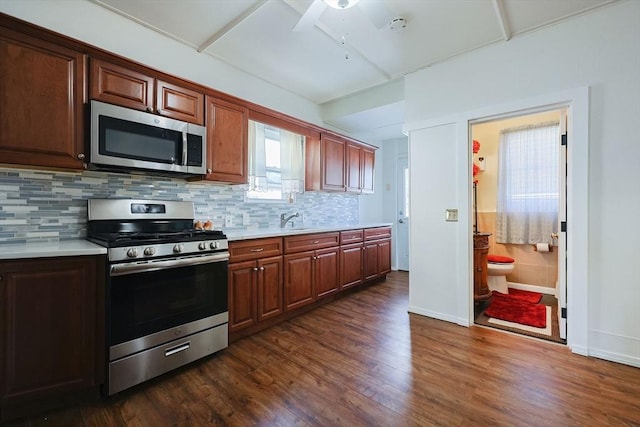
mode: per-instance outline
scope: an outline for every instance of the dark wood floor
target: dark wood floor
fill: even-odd
[[[211,357],[124,392],[112,398],[15,422],[12,426],[198,426],[202,425],[265,426],[311,425],[316,426],[428,426],[432,425],[585,426],[640,425],[640,369],[573,354],[564,346],[480,327],[467,328],[408,313],[408,273],[393,272],[385,281],[233,344],[227,349]]]

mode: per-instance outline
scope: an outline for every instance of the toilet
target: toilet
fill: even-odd
[[[509,294],[506,276],[514,271],[514,259],[506,256],[494,255],[489,254],[487,257],[488,265],[487,273],[488,275],[488,279],[487,284],[490,291],[496,291],[505,294]]]

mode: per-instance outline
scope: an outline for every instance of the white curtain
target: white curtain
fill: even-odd
[[[294,200],[296,194],[304,192],[304,137],[281,129],[280,149],[281,161],[281,177],[282,191],[284,198],[290,201]]]
[[[265,135],[265,125],[254,121],[249,121],[248,137],[249,149],[249,160],[248,164],[249,172],[249,191],[267,191],[266,162]]]
[[[502,130],[500,135],[496,227],[496,242],[518,244],[552,243],[551,233],[557,232],[559,193],[559,122],[550,122],[534,125]]]
[[[296,194],[304,192],[304,136],[299,135],[285,130],[269,127],[265,130],[266,126],[260,122],[249,121],[249,191],[256,192],[279,191],[282,199],[292,202]],[[279,139],[279,170],[273,158],[273,148],[278,146],[271,145],[270,164],[267,168],[267,159],[266,136],[268,132],[270,141]],[[267,178],[268,171],[271,177],[270,182]],[[276,179],[279,171],[280,179]]]

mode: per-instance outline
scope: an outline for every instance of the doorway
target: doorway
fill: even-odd
[[[472,284],[474,298],[473,323],[485,326],[560,343],[566,343],[566,320],[562,316],[566,302],[566,233],[561,231],[561,223],[566,221],[566,147],[562,145],[562,134],[566,135],[567,109],[562,108],[515,116],[504,116],[485,121],[470,122],[470,143],[473,147],[474,183],[472,197],[473,215],[469,216],[475,238],[479,234],[488,235],[488,252],[491,258],[512,258],[514,262],[503,264],[487,264],[482,257],[474,257],[475,262],[474,271],[488,268],[489,276],[483,274],[489,285],[483,297],[478,295],[478,274]],[[534,240],[520,240],[518,236],[505,240],[507,218],[513,218],[505,213],[504,198],[527,198],[526,204],[541,202],[555,204],[554,222],[550,224],[548,214],[543,229],[548,231],[538,233]],[[518,138],[516,144],[523,146],[523,135],[540,133],[540,129],[548,129],[545,143],[551,151],[544,155],[533,140],[529,142],[535,151],[526,153],[527,157],[519,165],[505,166],[508,152],[506,148],[510,138]],[[553,190],[518,190],[517,194],[504,195],[506,179],[538,181],[543,166],[547,175],[551,168],[557,181]],[[526,302],[536,306],[520,305],[521,299],[512,303],[518,309],[535,311],[542,322],[531,322],[528,318],[508,322],[509,315],[502,319],[500,308],[517,297],[532,297]],[[538,155],[546,156],[537,161],[533,160]],[[503,270],[509,272],[501,277],[495,277],[501,275]],[[512,306],[506,306],[507,312]]]
[[[397,230],[398,234],[397,243],[398,248],[397,253],[398,260],[397,269],[403,271],[409,271],[409,215],[410,209],[409,205],[410,201],[409,196],[409,169],[407,156],[402,156],[398,158],[397,171],[397,205],[398,209],[397,216]]]

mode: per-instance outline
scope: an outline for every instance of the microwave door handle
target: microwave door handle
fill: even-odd
[[[188,154],[187,145],[187,132],[182,132],[182,138],[183,142],[182,149],[182,165],[185,166],[187,165],[187,152]]]

